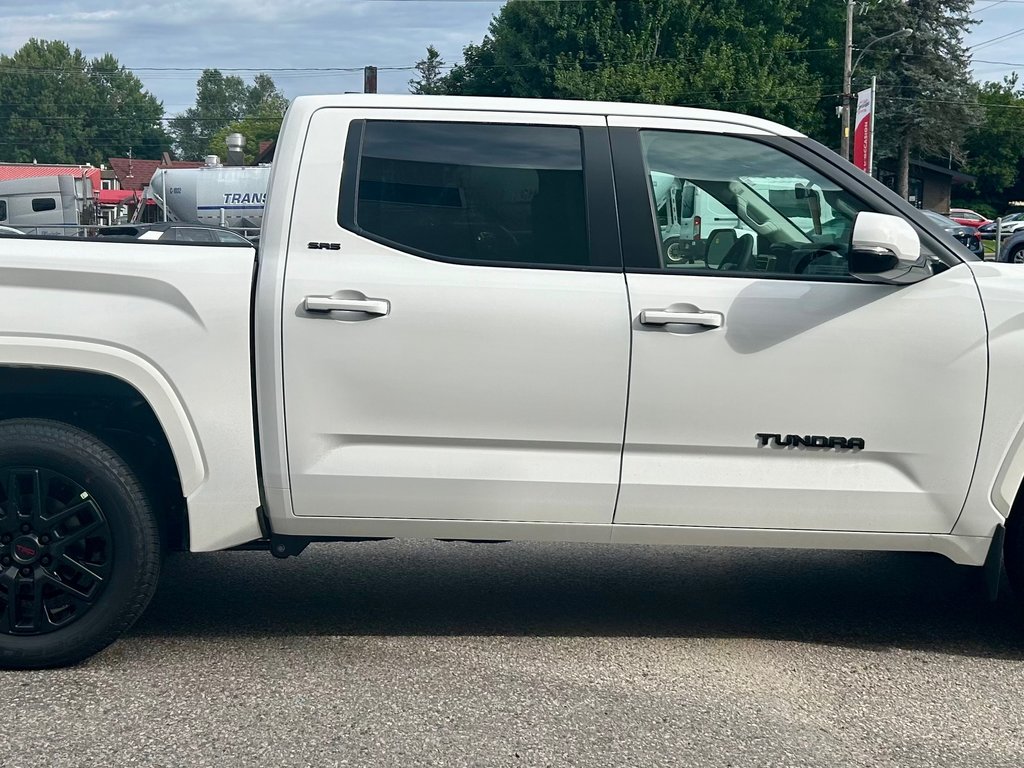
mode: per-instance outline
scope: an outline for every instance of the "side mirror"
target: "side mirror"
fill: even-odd
[[[901,284],[915,283],[930,276],[927,257],[922,254],[920,239],[913,227],[903,217],[863,211],[857,217],[854,224],[849,255],[849,270],[852,277],[868,283]]]

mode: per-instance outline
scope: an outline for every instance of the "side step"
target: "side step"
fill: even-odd
[[[262,538],[233,547],[228,551],[269,551],[275,558],[284,559],[300,555],[309,544],[320,542],[361,542],[386,540],[388,537],[311,537],[271,534],[269,538]]]

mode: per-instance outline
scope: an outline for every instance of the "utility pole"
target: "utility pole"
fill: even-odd
[[[377,93],[377,66],[366,66],[364,69],[364,84],[363,93]]]
[[[844,57],[843,89],[841,110],[842,114],[841,155],[845,160],[850,160],[850,108],[852,96],[852,62],[853,40],[853,23],[855,0],[847,0],[847,12]]]

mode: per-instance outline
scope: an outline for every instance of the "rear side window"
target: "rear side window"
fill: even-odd
[[[0,201],[0,221],[7,221],[7,201]]]
[[[226,243],[236,245],[251,245],[251,243],[243,237],[232,232],[215,230],[213,235],[218,243]]]
[[[180,242],[198,242],[213,243],[214,239],[209,230],[188,228],[181,228],[176,230],[176,235],[175,239]]]
[[[56,200],[52,198],[34,198],[31,203],[33,212],[43,212],[55,210],[57,206],[56,204]]]
[[[338,221],[346,229],[417,255],[444,260],[514,266],[577,267],[590,265],[580,130],[575,128],[520,125],[366,121],[356,163],[352,146],[347,150],[345,174],[358,173],[355,185],[342,181],[343,192]]]

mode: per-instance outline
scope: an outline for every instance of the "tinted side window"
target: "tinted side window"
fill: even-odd
[[[574,128],[488,124],[367,121],[359,158],[353,231],[419,255],[446,260],[536,266],[590,266],[580,131]],[[346,227],[346,216],[340,215],[339,222]],[[346,173],[357,171],[346,165]]]
[[[33,212],[43,212],[55,210],[57,206],[54,198],[34,198],[31,203]]]
[[[188,228],[177,228],[175,240],[179,241],[190,242],[198,242],[213,243],[214,239],[209,230]]]
[[[707,274],[750,273],[815,277],[848,277],[847,259],[854,218],[866,205],[800,161],[771,146],[736,136],[643,130],[641,140],[654,211],[651,223],[658,228],[662,268],[673,271],[693,271]]]
[[[214,236],[217,242],[238,245],[250,245],[251,243],[243,237],[232,232],[226,231],[214,230]]]
[[[7,221],[7,201],[0,201],[0,221]]]

